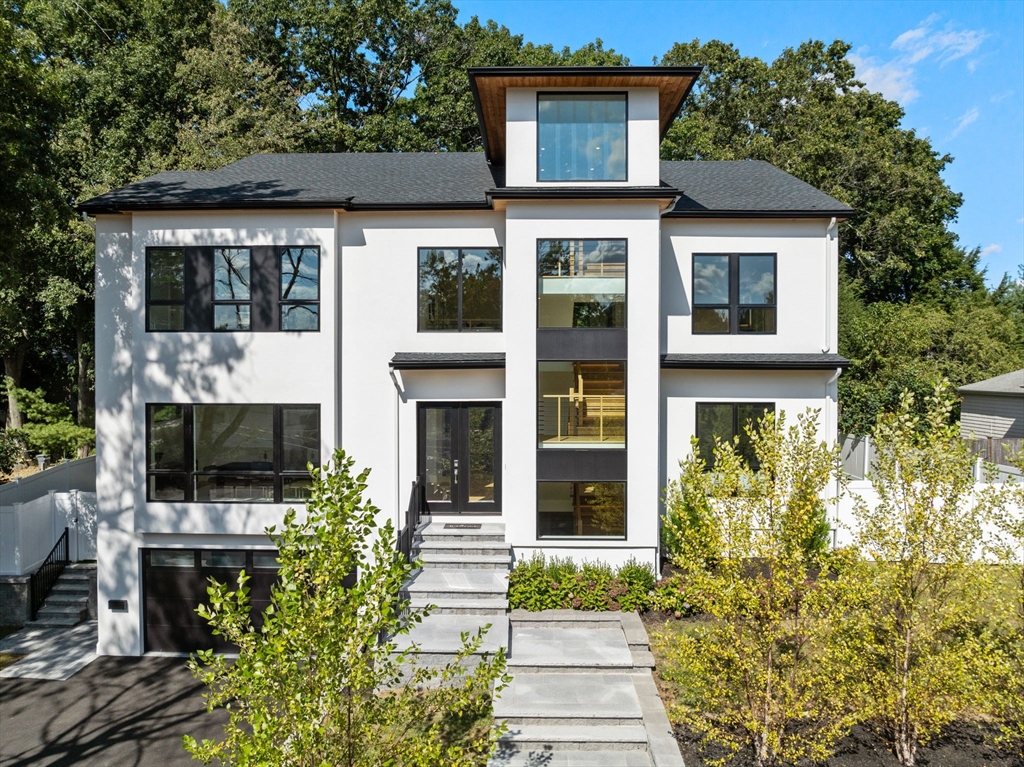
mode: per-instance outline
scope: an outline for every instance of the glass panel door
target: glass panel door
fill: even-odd
[[[500,403],[422,403],[419,409],[418,473],[423,482],[428,513],[483,513],[500,511]]]

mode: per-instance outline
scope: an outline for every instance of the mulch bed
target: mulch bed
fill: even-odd
[[[1024,761],[993,745],[998,732],[991,725],[954,723],[940,736],[918,750],[917,764],[924,767],[1024,767]],[[838,744],[835,755],[815,767],[899,767],[898,761],[869,727],[857,726]],[[714,747],[703,750],[695,733],[685,727],[676,725],[675,734],[687,767],[706,767],[705,758],[712,759],[724,757],[724,751]],[[754,764],[748,755],[742,755],[728,763],[728,767],[749,767]]]

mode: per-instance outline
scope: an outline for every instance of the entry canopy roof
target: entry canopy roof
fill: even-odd
[[[511,88],[607,88],[650,87],[659,89],[659,135],[662,139],[679,111],[686,96],[692,88],[703,68],[698,66],[690,67],[576,67],[547,66],[543,67],[475,67],[468,70],[470,82],[482,131],[485,155],[490,163],[504,166],[506,143],[506,89]]]

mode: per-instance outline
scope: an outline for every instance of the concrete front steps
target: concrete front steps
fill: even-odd
[[[683,763],[651,674],[653,666],[646,631],[637,615],[629,613],[592,613],[564,610],[535,613],[517,610],[511,612],[511,642],[508,670],[513,682],[495,699],[494,720],[506,722],[508,730],[499,741],[499,749],[489,762],[490,767],[523,767],[540,764],[552,767],[682,767]]]
[[[96,565],[77,563],[66,566],[38,612],[36,619],[29,625],[41,627],[72,627],[89,617],[89,602],[91,583],[96,579]]]
[[[464,520],[449,517],[434,519],[419,528],[414,535],[413,554],[421,564],[401,590],[413,610],[430,609],[430,614],[397,641],[399,651],[414,647],[418,662],[427,665],[442,665],[450,661],[461,646],[461,632],[475,633],[481,628],[490,624],[478,653],[493,653],[508,646],[508,573],[511,566],[511,551],[505,540],[503,523],[481,522],[478,528],[466,528]]]

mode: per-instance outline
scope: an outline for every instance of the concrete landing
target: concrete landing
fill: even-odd
[[[0,671],[0,678],[19,678],[58,681],[66,680],[96,659],[96,647],[98,639],[97,621],[93,620],[68,628],[47,628],[30,626],[0,639],[0,652],[26,655],[26,657]]]
[[[513,653],[509,660],[509,671],[514,672],[518,669],[535,669],[539,671],[551,671],[562,668],[568,671],[583,669],[602,670],[614,669],[633,670],[633,659],[624,634],[620,627],[608,628],[541,628],[514,626],[512,632],[512,643]]]

